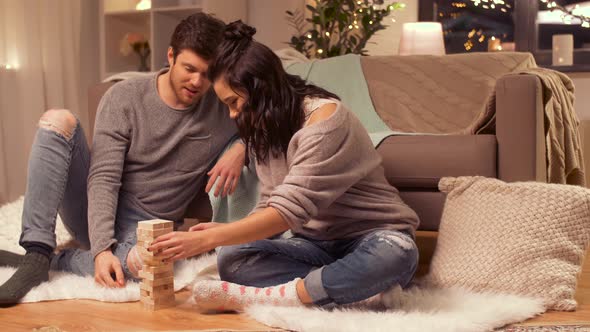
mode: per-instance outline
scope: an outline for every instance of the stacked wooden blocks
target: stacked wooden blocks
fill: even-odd
[[[155,257],[157,253],[146,250],[156,238],[160,236],[173,231],[173,222],[165,220],[156,219],[139,222],[137,229],[137,249],[143,261],[142,270],[138,273],[142,281],[140,287],[140,300],[144,307],[148,309],[155,310],[175,305],[173,263],[165,263]]]

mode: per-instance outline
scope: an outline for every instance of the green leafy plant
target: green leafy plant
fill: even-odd
[[[295,28],[298,34],[292,37],[288,44],[309,58],[323,58],[352,53],[366,55],[365,47],[370,38],[378,31],[388,27],[381,22],[393,11],[405,8],[405,3],[395,2],[385,5],[382,0],[315,0],[315,6],[306,5],[306,9],[311,13],[307,19],[301,11],[286,11],[287,19],[290,25]]]

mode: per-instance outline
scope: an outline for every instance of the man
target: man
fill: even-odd
[[[204,13],[198,13],[183,20],[174,31],[168,51],[169,69],[164,69],[156,75],[126,80],[115,85],[105,94],[99,105],[92,148],[90,153],[78,120],[68,110],[49,110],[41,118],[29,160],[28,181],[25,197],[20,244],[27,250],[24,256],[4,251],[0,252],[0,265],[10,265],[18,267],[13,276],[0,287],[0,304],[9,305],[17,303],[31,288],[47,280],[49,269],[69,271],[81,275],[94,275],[96,282],[107,287],[123,287],[127,278],[135,278],[142,262],[134,248],[136,241],[135,231],[138,221],[157,218],[181,221],[187,207],[204,183],[209,172],[210,179],[205,190],[209,190],[219,177],[216,193],[226,194],[234,191],[244,161],[244,146],[238,141],[210,168],[225,146],[236,137],[236,129],[214,92],[206,76],[208,65],[222,39],[224,23]],[[54,229],[58,212],[66,227],[84,249],[68,249],[53,255],[56,244]]]

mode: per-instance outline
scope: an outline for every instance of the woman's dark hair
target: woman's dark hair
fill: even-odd
[[[172,47],[174,60],[175,62],[179,53],[185,49],[191,50],[201,57],[206,60],[211,60],[214,56],[217,48],[223,39],[223,30],[225,26],[224,22],[210,15],[200,12],[189,16],[182,20],[176,27],[171,37],[170,46]]]
[[[259,162],[265,163],[270,154],[276,158],[281,154],[286,155],[289,143],[293,135],[304,125],[305,116],[301,107],[305,96],[340,99],[336,95],[316,86],[309,84],[298,76],[286,73],[277,55],[266,46],[252,39],[256,29],[240,21],[236,21],[227,25],[224,34],[224,40],[220,45],[216,57],[209,67],[208,75],[211,82],[215,82],[219,79],[225,79],[232,90],[245,98],[245,102],[236,120],[240,135],[246,145],[246,153],[253,153]]]

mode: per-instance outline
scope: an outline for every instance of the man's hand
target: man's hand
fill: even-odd
[[[176,231],[157,237],[148,249],[149,251],[156,252],[156,257],[162,259],[166,262],[172,262],[177,260],[194,256],[211,250],[215,248],[215,244],[211,241],[211,237],[206,235],[207,231],[181,232]]]
[[[96,256],[94,260],[95,266],[95,281],[101,285],[105,287],[116,288],[125,286],[125,281],[123,272],[121,264],[118,258],[114,256],[110,249],[107,249]],[[113,279],[113,274],[115,275],[115,279]]]
[[[228,194],[232,194],[235,190],[245,162],[245,146],[240,142],[236,142],[230,149],[226,151],[216,164],[207,174],[210,178],[206,186],[205,192],[210,191],[218,178],[219,178],[214,194],[216,198],[221,193],[223,198]]]

